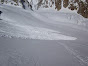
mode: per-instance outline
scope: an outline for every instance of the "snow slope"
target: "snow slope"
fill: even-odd
[[[76,24],[80,23],[79,24],[83,23],[86,19],[81,16],[82,15],[77,14],[77,12],[76,11],[72,11],[67,8],[63,8],[59,11],[53,10],[52,8],[48,8],[44,9],[41,8],[38,12],[42,14],[40,15],[43,15],[50,19],[54,21],[61,22],[67,22]],[[43,12],[44,12],[44,13],[43,14]],[[62,20],[62,18],[63,18],[63,19]]]
[[[0,36],[3,36],[1,37],[0,38],[0,66],[88,66],[88,25],[88,20],[83,18],[79,15],[75,14],[75,15],[73,20],[67,19],[65,18],[71,17],[69,16],[74,14],[75,13],[69,12],[59,12],[48,10],[49,11],[45,10],[35,11],[33,12],[29,10],[29,11],[21,9],[21,8],[11,6],[1,5],[0,6],[0,10],[4,11],[3,12],[2,16],[0,17],[4,20],[0,20]],[[77,24],[75,19],[78,19],[76,18],[80,18],[79,21]],[[61,20],[60,16],[63,17]],[[30,38],[28,39],[23,39],[25,38]],[[64,41],[64,40],[68,40],[69,41]],[[70,41],[70,40],[74,40],[75,41]],[[53,18],[57,18],[57,20],[55,19]],[[79,24],[78,23],[81,23],[81,25]],[[82,18],[83,20],[80,19]],[[9,37],[11,38],[8,38]],[[37,39],[39,40],[36,40]],[[50,41],[51,40],[53,41]]]
[[[77,38],[73,37],[72,37],[61,34],[62,33],[54,30],[52,30],[47,28],[41,27],[38,26],[40,24],[35,25],[36,23],[41,22],[41,23],[45,21],[41,20],[40,20],[41,19],[47,19],[43,17],[35,12],[35,13],[31,11],[29,13],[27,10],[27,12],[24,10],[23,9],[10,6],[8,6],[2,5],[0,8],[3,12],[2,17],[3,20],[0,20],[0,35],[5,35],[11,37],[11,36],[25,38],[37,39],[44,40],[74,40]],[[39,17],[37,18],[36,19],[36,16]],[[47,21],[49,21],[48,19]],[[38,18],[41,18],[39,19]]]

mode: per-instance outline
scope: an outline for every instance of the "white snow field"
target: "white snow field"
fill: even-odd
[[[64,8],[58,12],[54,10],[50,9],[42,9],[42,8],[37,11],[25,10],[19,7],[12,6],[8,5],[0,5],[0,10],[3,11],[0,22],[0,66],[88,66],[88,23],[88,19],[86,19],[76,13],[75,11],[73,12],[67,9],[64,9]]]
[[[17,8],[13,9],[14,8],[10,6],[6,7],[4,6],[2,7],[1,8],[4,13],[2,15],[2,19],[4,20],[1,20],[0,25],[2,25],[2,27],[0,29],[1,34],[0,32],[1,36],[2,34],[5,35],[10,36],[8,37],[12,36],[24,38],[38,39],[45,40],[74,40],[77,38],[68,36],[65,35],[62,35],[60,32],[46,28],[36,26],[34,23],[33,27],[31,24],[34,22],[37,22],[35,23],[40,22],[42,23],[44,21],[40,20],[40,19],[44,19],[42,18],[47,19],[43,17],[36,13],[30,12],[26,12],[21,9]],[[39,19],[37,19],[38,17]],[[49,21],[48,19],[47,21]],[[9,7],[11,8],[8,8]]]

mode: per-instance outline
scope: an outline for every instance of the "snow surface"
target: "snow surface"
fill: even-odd
[[[53,10],[55,9],[50,8],[42,9],[41,7],[40,11],[42,14],[43,15],[50,19],[54,21],[61,22],[66,22],[78,24],[83,24],[83,21],[87,20],[80,15],[78,14],[77,13],[74,9],[74,11],[70,10],[67,8],[63,8],[59,11]],[[44,11],[44,15],[43,13]],[[63,19],[62,20],[62,18],[63,18]]]
[[[48,9],[39,9],[39,11],[33,11],[35,12],[24,10],[21,8],[10,6],[4,5],[0,5],[0,10],[3,11],[2,17],[1,15],[2,20],[0,20],[0,36],[3,36],[1,37],[0,38],[0,66],[88,66],[88,19],[84,19],[83,17],[79,15],[74,12],[71,12],[65,9],[68,12],[61,12],[63,11],[58,12],[54,10]],[[25,38],[29,38],[30,39],[25,39]],[[64,41],[64,40],[68,40],[69,41]],[[75,41],[70,41],[70,40],[74,40]],[[8,38],[9,37],[11,38]],[[36,40],[37,39],[39,40]],[[53,41],[50,41],[51,40]]]
[[[38,19],[47,19],[38,14],[33,12],[28,12],[26,13],[23,9],[23,12],[20,12],[20,9],[17,8],[13,9],[11,9],[15,7],[7,6],[9,7],[5,6],[2,6],[1,8],[4,13],[2,15],[2,19],[4,19],[0,21],[0,27],[1,25],[0,31],[0,35],[5,35],[10,37],[13,36],[19,38],[17,37],[26,38],[34,39],[47,40],[76,40],[77,38],[69,36],[67,36],[60,33],[62,32],[60,32],[46,28],[40,27],[35,27],[27,24],[31,24],[29,23],[32,22],[37,21],[35,22],[41,21]],[[35,20],[34,21],[35,18],[40,18]],[[26,14],[26,15],[23,13],[24,11]],[[40,20],[43,21],[45,20]],[[8,11],[9,10],[11,11]],[[30,14],[27,14],[28,13]]]

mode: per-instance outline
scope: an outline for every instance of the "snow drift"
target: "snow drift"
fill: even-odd
[[[27,12],[24,10],[23,9],[10,6],[4,6],[6,5],[3,6],[1,8],[4,13],[2,16],[3,21],[2,19],[0,22],[0,35],[5,35],[9,37],[14,36],[12,37],[16,37],[19,38],[17,37],[26,38],[36,39],[45,40],[74,40],[77,38],[68,36],[65,35],[62,35],[60,32],[46,28],[42,27],[36,26],[37,24],[37,22],[39,26],[39,23],[38,22],[43,23],[45,21],[40,20],[34,16],[36,15],[34,14],[38,14],[31,11],[29,12]],[[45,20],[46,18],[46,23],[47,21],[46,17],[45,19],[43,16],[43,18],[40,18],[42,19],[44,18]],[[39,18],[41,16],[42,17],[40,14]],[[12,9],[13,8],[15,9]]]

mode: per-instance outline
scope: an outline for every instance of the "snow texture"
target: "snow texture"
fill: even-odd
[[[86,19],[76,13],[71,11],[67,9],[62,9],[62,10],[58,12],[54,10],[50,9],[39,9],[39,11],[23,10],[22,8],[8,5],[0,5],[0,10],[3,11],[2,16],[1,14],[0,27],[0,36],[3,36],[1,37],[0,38],[0,66],[88,66],[88,19]],[[76,40],[74,41],[70,41],[68,40]],[[49,40],[53,40],[54,41],[49,41]],[[63,41],[58,41],[59,40],[63,40]],[[67,40],[69,41],[65,41],[64,41],[65,40]]]
[[[57,31],[46,28],[39,27],[35,27],[30,25],[26,25],[28,24],[28,22],[32,21],[30,22],[34,22],[34,20],[36,17],[37,15],[37,18],[44,19],[36,13],[30,12],[32,13],[29,12],[28,16],[26,12],[25,11],[26,15],[23,14],[25,13],[21,13],[20,10],[21,9],[17,10],[18,8],[17,9],[15,8],[16,9],[11,9],[13,7],[9,6],[12,7],[10,8],[8,8],[4,6],[0,7],[2,8],[2,10],[4,10],[4,15],[3,13],[2,18],[3,20],[0,21],[0,35],[5,35],[9,37],[14,36],[14,37],[18,37],[19,39],[19,37],[24,38],[36,39],[45,40],[76,40],[77,38],[64,35]],[[13,14],[12,11],[7,11],[8,9],[13,10]],[[40,20],[38,19],[35,21],[37,22]],[[30,17],[33,19],[28,18]],[[4,9],[6,9],[5,11]]]

